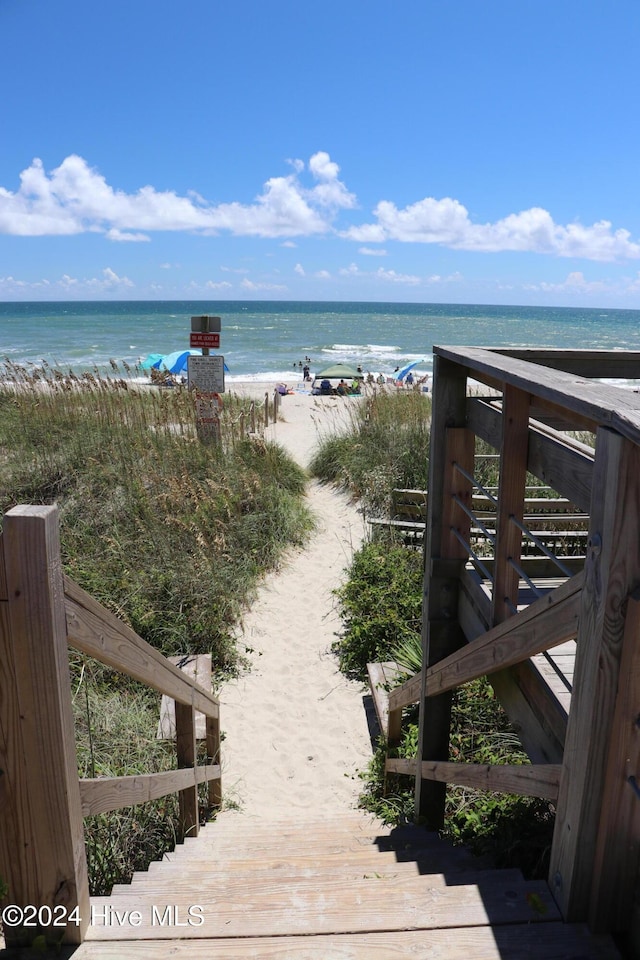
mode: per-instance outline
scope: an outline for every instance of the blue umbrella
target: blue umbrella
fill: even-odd
[[[166,355],[155,355],[158,359],[153,362],[151,366],[162,371],[167,371],[174,374],[181,373],[187,370],[188,358],[190,355],[201,356],[201,351],[196,349],[176,351]],[[225,373],[230,371],[225,362],[224,367]],[[150,358],[152,355],[143,362],[143,368]]]
[[[163,356],[152,366],[162,371],[167,371],[171,373],[180,373],[186,370],[189,355],[200,355],[200,350],[180,350]]]
[[[152,353],[147,356],[140,364],[141,368],[147,370],[157,365],[158,362],[161,361],[163,355],[156,353]]]
[[[395,380],[403,380],[406,375],[415,367],[420,363],[424,361],[418,360],[410,363],[406,365],[400,370],[395,374]]]

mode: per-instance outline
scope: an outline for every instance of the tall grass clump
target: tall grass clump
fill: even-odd
[[[333,482],[350,492],[360,500],[367,513],[372,516],[382,516],[389,512],[391,501],[391,491],[396,487],[427,489],[431,402],[427,395],[411,390],[390,392],[375,389],[351,407],[351,421],[346,430],[324,438],[310,466],[311,473],[323,480]]]
[[[231,443],[223,428],[222,444],[203,443],[197,438],[193,400],[186,390],[134,389],[125,381],[89,375],[79,378],[47,378],[0,389],[0,501],[2,512],[18,502],[57,503],[60,511],[63,560],[66,573],[165,654],[212,652],[215,672],[233,671],[237,658],[233,640],[234,628],[261,575],[276,564],[286,543],[302,543],[310,528],[310,518],[303,501],[304,474],[279,447],[245,438]],[[226,398],[225,415],[243,402]]]
[[[44,366],[36,371],[7,364],[0,371],[0,515],[18,503],[58,504],[64,572],[165,655],[211,652],[215,681],[240,669],[244,651],[237,648],[237,627],[263,573],[277,566],[285,546],[304,543],[313,524],[304,502],[305,474],[279,446],[240,436],[234,424],[249,402],[225,395],[221,443],[202,442],[197,433],[193,399],[186,390],[136,386],[127,377],[66,373]],[[79,771],[84,777],[154,773],[175,767],[175,745],[156,740],[160,697],[154,692],[86,658],[71,655]],[[104,893],[174,845],[177,828],[177,797],[86,819],[85,830],[92,895]]]

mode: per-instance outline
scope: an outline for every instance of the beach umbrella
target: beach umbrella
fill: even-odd
[[[162,354],[156,353],[150,353],[140,364],[141,368],[147,370],[151,369],[162,360]]]
[[[409,363],[406,365],[394,375],[396,380],[403,380],[406,375],[415,367],[420,363],[424,361],[418,360]]]
[[[148,369],[147,362],[152,356],[157,358],[150,366],[156,369],[176,374],[186,372],[188,363],[189,356],[202,356],[201,351],[197,349],[191,349],[189,350],[175,351],[169,354],[163,355],[159,354],[151,355],[142,363],[143,368]],[[229,369],[226,363],[224,363],[224,371],[228,373]]]
[[[152,366],[162,371],[167,371],[171,373],[181,373],[187,369],[188,356],[193,355],[200,355],[200,351],[196,350],[180,350],[161,356],[159,360]]]
[[[353,380],[354,378],[363,379],[363,374],[357,371],[353,366],[342,363],[336,363],[324,369],[315,373],[315,379],[349,379]]]

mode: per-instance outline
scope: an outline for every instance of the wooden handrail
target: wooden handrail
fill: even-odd
[[[640,929],[632,910],[640,835],[640,801],[629,785],[640,775],[637,692],[640,670],[640,399],[635,393],[585,378],[589,376],[640,376],[640,355],[552,351],[546,368],[544,351],[435,347],[428,514],[425,532],[423,632],[424,669],[389,694],[389,728],[398,732],[403,706],[420,702],[418,755],[414,760],[387,759],[385,771],[416,775],[416,811],[436,827],[442,823],[445,783],[545,797],[558,805],[549,876],[554,895],[566,920],[587,920],[598,930]],[[520,767],[459,764],[448,762],[451,690],[478,676],[489,676],[534,762]],[[500,453],[498,504],[482,514],[494,533],[489,540],[474,526],[473,463],[469,437],[482,439]],[[575,637],[577,649],[570,701],[554,699],[530,658]],[[584,557],[563,558],[563,568],[551,574],[552,554],[537,526],[571,525],[583,526]],[[528,504],[527,471],[565,500],[557,513],[547,513],[544,503]],[[544,557],[522,558],[522,542],[530,522]],[[594,447],[586,446],[564,432],[586,429],[594,435]],[[485,383],[493,393],[488,399],[478,395],[477,382]],[[571,531],[546,529],[549,541]],[[481,545],[483,553],[468,559],[472,543]],[[458,477],[451,469],[454,461],[463,465]]]
[[[89,919],[89,891],[82,818],[178,792],[182,832],[197,834],[199,823],[197,786],[208,781],[210,803],[217,804],[221,798],[219,700],[169,661],[62,572],[56,506],[20,506],[6,512],[0,542],[0,792],[4,819],[0,835],[0,876],[9,890],[0,903],[65,908],[65,918],[81,916],[81,923],[69,920],[64,931],[64,942],[79,943],[84,937]],[[154,774],[79,780],[78,775],[68,657],[69,645],[175,699],[177,769]],[[196,764],[195,711],[205,714],[207,762]],[[20,945],[21,930],[5,929],[7,945]]]
[[[68,642],[70,646],[127,675],[150,686],[159,692],[168,695],[178,702],[191,706],[208,717],[219,717],[219,701],[215,696],[193,682],[188,675],[172,664],[163,655],[68,577],[64,575],[64,591]]]

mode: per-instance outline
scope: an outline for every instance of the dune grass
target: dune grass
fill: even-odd
[[[374,390],[352,408],[352,421],[348,430],[324,439],[310,465],[311,472],[323,480],[333,482],[356,496],[370,516],[384,516],[389,512],[393,487],[426,489],[428,477],[431,401],[429,396],[413,390],[396,391]]]
[[[249,402],[226,394],[220,444],[202,443],[197,435],[193,399],[186,390],[135,386],[115,368],[113,378],[90,374],[81,377],[48,368],[33,372],[7,364],[0,372],[0,513],[19,503],[56,503],[59,509],[64,572],[164,654],[211,652],[215,681],[238,671],[244,653],[237,640],[241,617],[265,572],[276,567],[286,546],[303,543],[313,526],[304,501],[305,474],[279,446],[241,436],[235,424]],[[71,668],[80,776],[150,773],[175,767],[174,745],[156,740],[160,696],[89,659],[72,654]],[[84,821],[92,894],[105,893],[173,845],[177,824],[177,798],[169,798]]]

